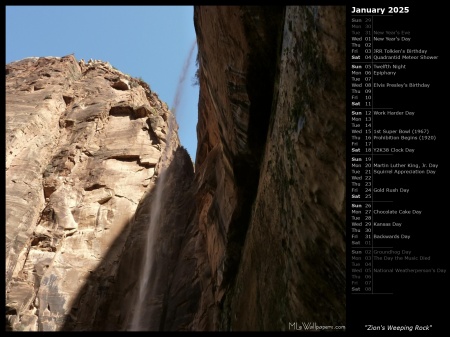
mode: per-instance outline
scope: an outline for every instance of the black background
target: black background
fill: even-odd
[[[406,70],[389,69],[398,72],[396,76],[374,76],[374,82],[432,83],[430,89],[415,88],[399,89],[373,88],[374,107],[390,107],[400,111],[408,110],[416,112],[414,117],[374,117],[374,129],[425,128],[437,137],[437,141],[374,141],[374,147],[415,147],[415,153],[390,156],[374,156],[374,162],[383,163],[434,163],[439,165],[436,175],[374,175],[373,187],[401,187],[411,189],[409,194],[392,194],[374,193],[374,200],[390,199],[395,203],[375,206],[379,208],[423,210],[422,215],[399,215],[394,218],[404,224],[401,230],[390,229],[394,232],[410,234],[411,240],[391,240],[385,244],[394,245],[396,250],[403,249],[412,250],[415,256],[431,256],[431,262],[374,262],[375,268],[434,268],[438,267],[447,269],[446,273],[421,274],[403,273],[374,274],[374,290],[380,292],[389,292],[393,294],[351,294],[350,230],[351,198],[350,187],[351,147],[347,146],[347,333],[358,335],[374,334],[397,335],[401,332],[387,330],[388,325],[431,326],[429,331],[402,332],[409,335],[436,335],[447,330],[449,312],[448,308],[449,298],[448,238],[446,233],[450,223],[448,215],[448,158],[447,140],[448,128],[446,122],[450,110],[447,104],[448,90],[448,60],[446,50],[449,42],[446,22],[450,21],[445,8],[425,3],[414,5],[407,1],[396,5],[409,7],[409,13],[386,16],[388,6],[394,7],[394,3],[388,4],[373,1],[347,5],[347,144],[350,144],[351,114],[351,15],[352,6],[368,8],[377,7],[386,7],[385,15],[373,17],[373,27],[377,30],[410,30],[412,39],[410,43],[374,43],[374,48],[407,48],[428,49],[427,55],[437,55],[439,60],[394,61],[406,65]],[[381,330],[369,330],[368,325],[376,326]],[[382,221],[384,217],[378,216],[375,221]],[[387,216],[391,222],[394,216]]]

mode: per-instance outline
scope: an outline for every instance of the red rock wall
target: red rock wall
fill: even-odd
[[[197,6],[194,13],[200,56],[200,91],[196,177],[198,187],[197,200],[199,229],[205,238],[207,251],[206,268],[211,277],[202,284],[210,303],[199,309],[212,317],[207,326],[199,325],[198,329],[249,330],[289,330],[289,322],[316,321],[324,325],[345,324],[345,11],[343,7],[221,7]]]

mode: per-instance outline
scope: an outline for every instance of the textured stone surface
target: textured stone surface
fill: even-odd
[[[194,15],[199,47],[201,93],[199,102],[198,145],[196,166],[198,226],[206,241],[207,256],[198,263],[208,277],[202,279],[202,300],[196,318],[210,315],[207,323],[199,320],[193,323],[198,329],[227,330],[289,330],[289,322],[314,321],[323,325],[345,325],[345,10],[341,7],[288,7],[281,12],[279,8],[243,7],[195,7]]]
[[[193,237],[193,223],[187,219],[192,218],[194,202],[192,185],[194,174],[192,162],[186,150],[180,147],[175,152],[174,157],[163,177],[159,177],[156,183],[161,190],[150,189],[139,204],[133,220],[130,224],[131,230],[124,247],[124,252],[112,284],[100,271],[107,268],[106,259],[95,270],[85,286],[86,292],[91,292],[98,284],[109,289],[94,303],[89,303],[81,296],[76,300],[80,303],[64,326],[64,330],[132,330],[131,323],[135,314],[143,318],[139,329],[148,330],[188,330],[193,318],[200,294],[200,290],[196,279]],[[155,222],[151,224],[152,214],[155,210],[155,200],[160,195],[160,213]],[[148,285],[143,293],[139,295],[139,282],[142,277],[148,278]],[[96,308],[96,318],[86,314],[93,304]],[[144,263],[150,263],[148,274],[142,275]],[[145,297],[144,304],[141,308],[137,307],[140,297]],[[149,251],[147,248],[148,242],[151,242]]]
[[[258,182],[259,167],[270,116],[283,12],[283,7],[226,7],[200,6],[194,8],[194,19],[199,49],[200,83],[199,116],[197,129],[198,143],[196,158],[197,208],[196,221],[206,241],[206,257],[202,261],[207,264],[198,268],[207,270],[208,278],[202,278],[203,297],[197,318],[209,316],[208,321],[196,322],[198,329],[219,329],[224,298],[235,278],[250,218],[252,202],[255,196]]]
[[[6,68],[6,290],[7,317],[13,330],[42,330],[49,331],[61,329],[68,318],[69,313],[76,318],[75,312],[80,305],[74,302],[76,298],[84,298],[84,316],[95,317],[96,300],[100,301],[104,285],[95,282],[88,290],[84,285],[94,272],[97,279],[113,280],[130,229],[129,222],[133,219],[138,204],[146,192],[153,189],[160,168],[161,154],[166,146],[168,126],[166,121],[173,117],[166,107],[144,82],[132,78],[114,69],[107,63],[99,61],[77,62],[73,56],[66,57],[30,58],[8,64]],[[179,144],[176,127],[170,142],[175,150]],[[97,268],[100,263],[104,267],[101,272]],[[86,325],[82,328],[89,330],[93,326]]]
[[[287,7],[280,70],[274,115],[271,121],[261,168],[259,184],[236,282],[225,306],[224,328],[235,330],[289,330],[289,322],[315,322],[319,325],[336,326],[345,325],[345,91],[345,9],[325,7]]]

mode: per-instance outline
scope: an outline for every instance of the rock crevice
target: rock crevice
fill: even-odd
[[[197,161],[196,166],[198,226],[206,240],[206,255],[202,266],[210,276],[203,282],[213,293],[202,293],[204,306],[199,310],[213,310],[215,314],[207,326],[199,321],[194,322],[198,329],[225,330],[289,330],[289,322],[306,320],[327,322],[331,325],[345,325],[345,13],[344,7],[322,6],[252,7],[229,7],[195,6],[194,19],[199,44],[200,88]]]

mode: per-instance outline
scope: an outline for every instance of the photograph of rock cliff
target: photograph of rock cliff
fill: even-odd
[[[298,331],[313,323],[325,330],[346,329],[346,191],[345,6],[194,6],[192,22],[197,38],[197,75],[199,90],[196,155],[194,163],[179,138],[176,114],[142,79],[125,74],[104,60],[81,60],[72,55],[27,58],[6,64],[6,178],[6,268],[5,273],[6,331]]]

